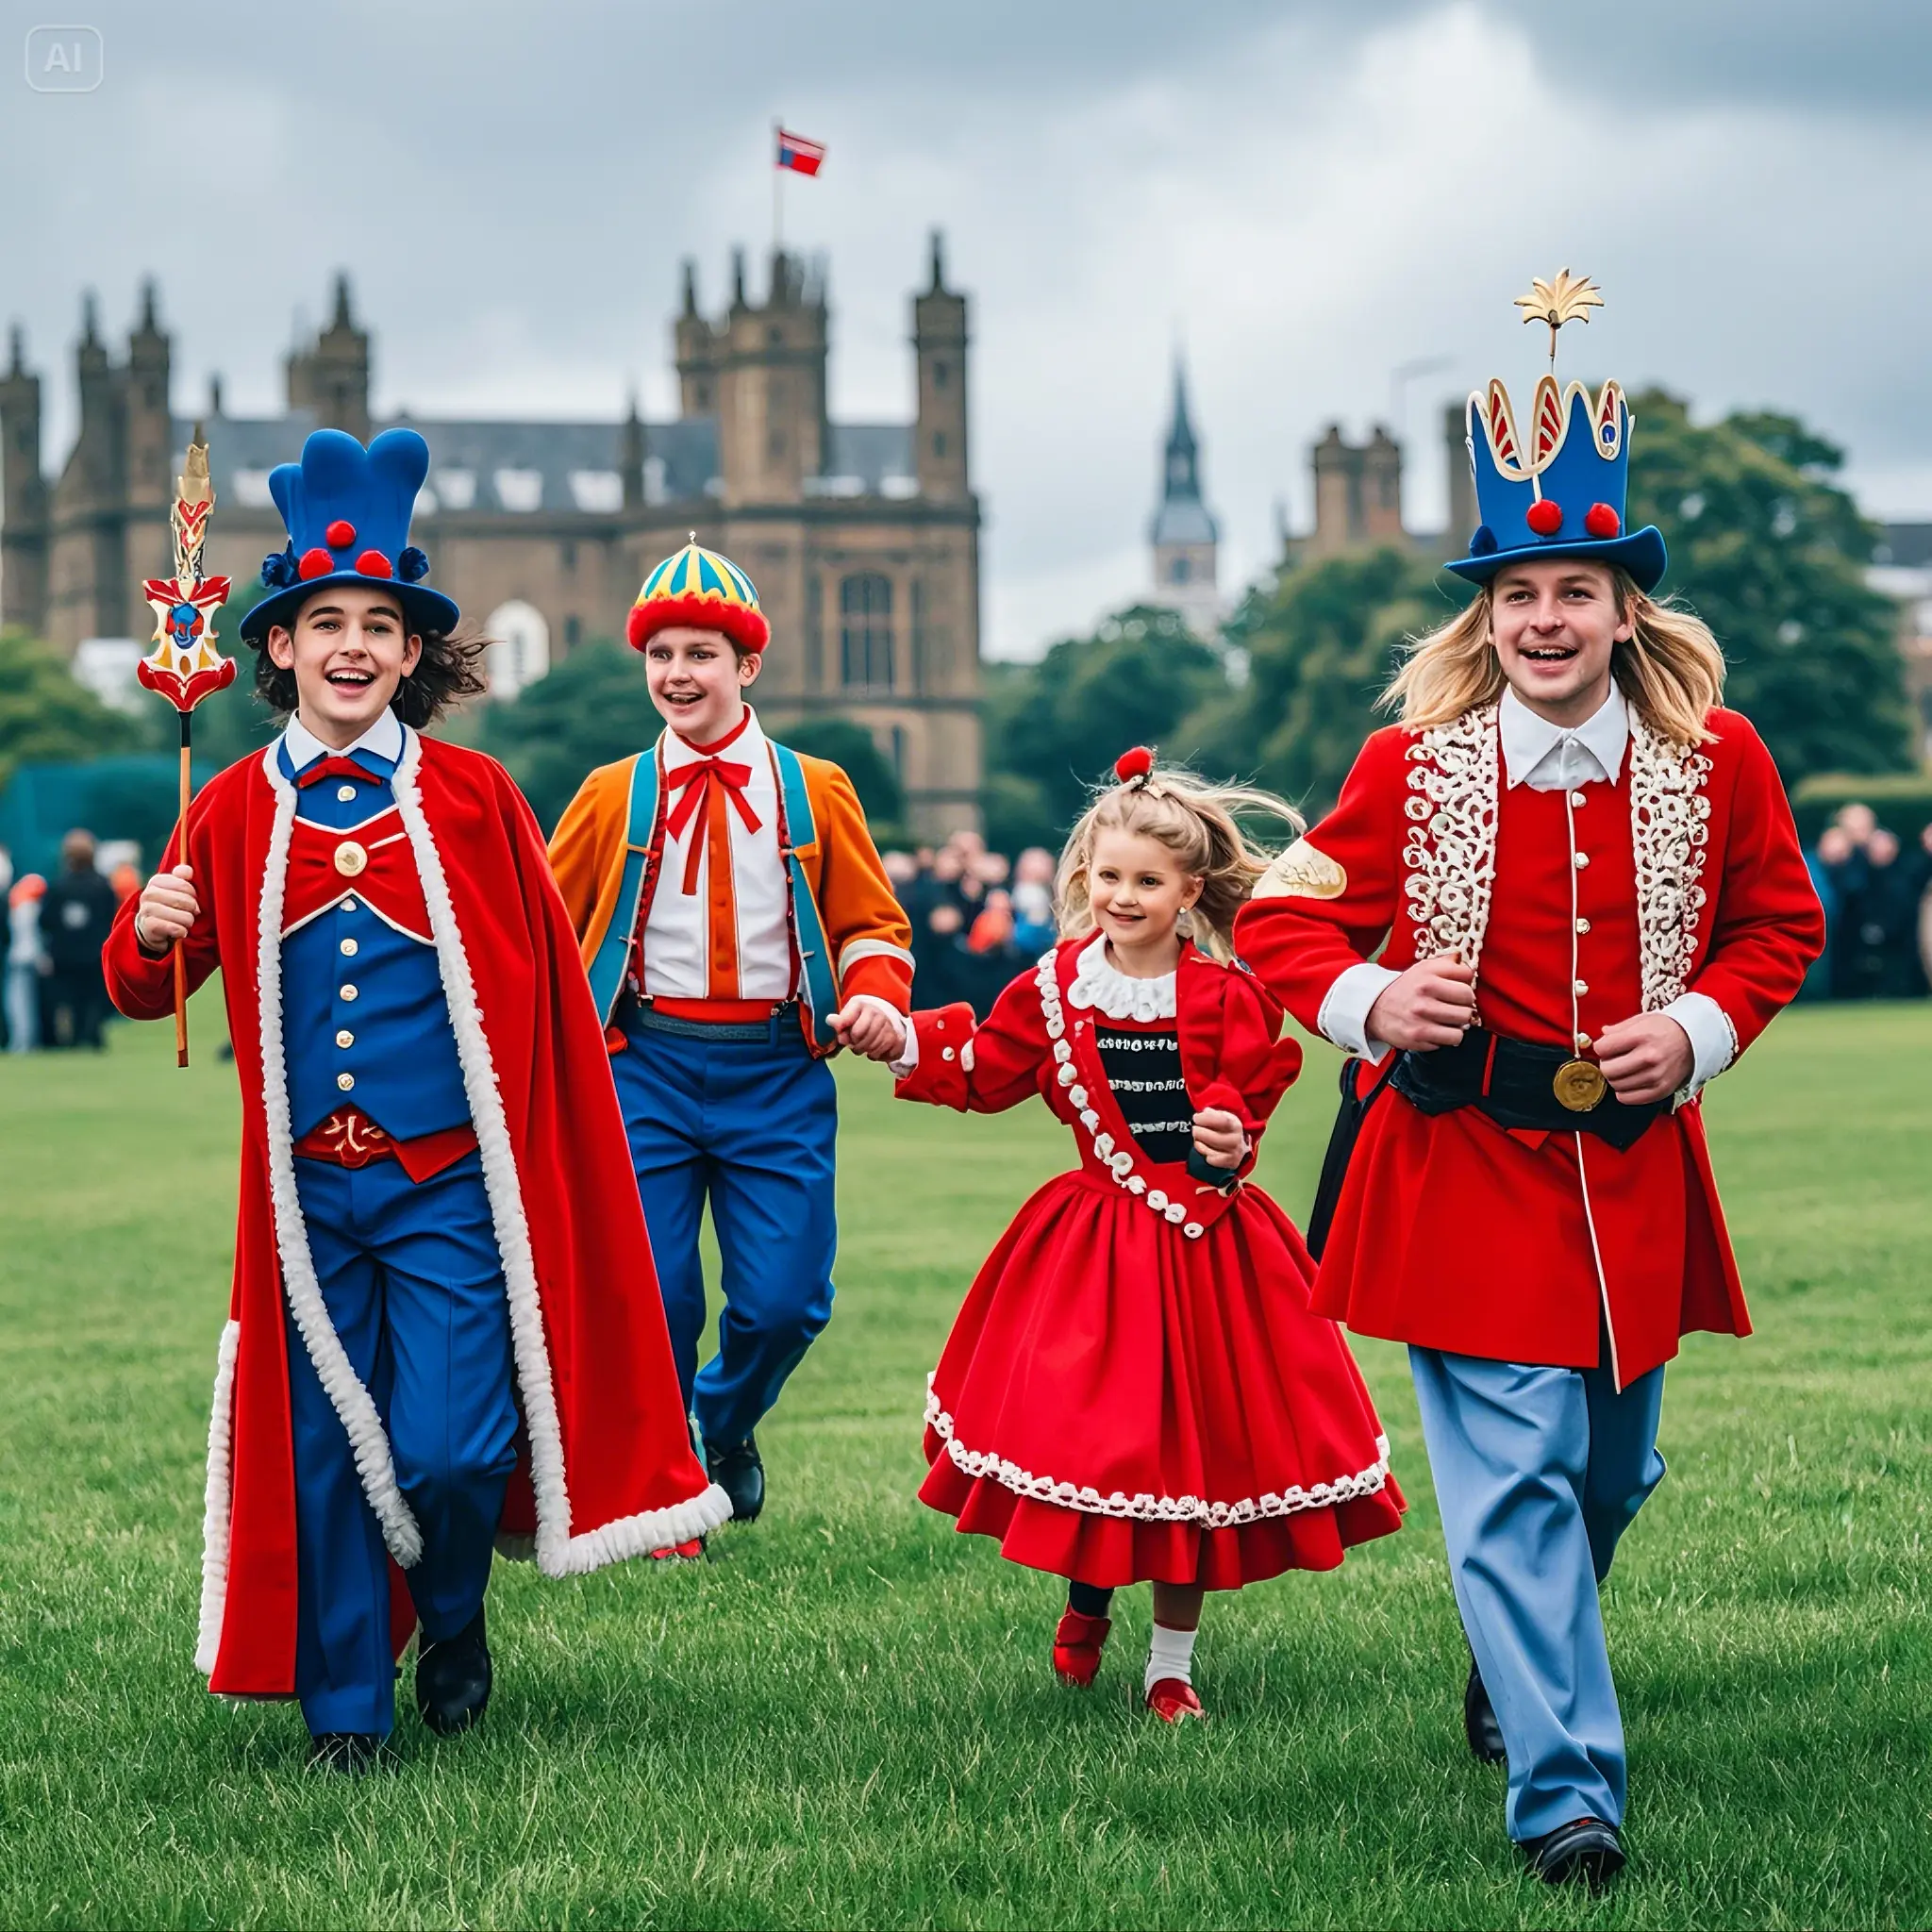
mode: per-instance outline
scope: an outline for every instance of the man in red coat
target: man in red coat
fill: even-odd
[[[225,771],[198,795],[158,875],[123,908],[104,952],[108,990],[124,1013],[156,1019],[172,1010],[172,948],[183,945],[191,989],[221,967],[244,1110],[236,1272],[210,1424],[199,1663],[217,1693],[300,1698],[319,1767],[355,1774],[376,1762],[393,1722],[393,1660],[420,1624],[415,1701],[432,1731],[459,1732],[480,1718],[491,1686],[482,1603],[494,1544],[565,1575],[697,1537],[730,1514],[692,1454],[601,1029],[536,823],[508,774],[489,758],[418,735],[448,702],[480,689],[453,604],[423,582],[428,561],[406,539],[428,449],[414,430],[391,429],[365,448],[340,430],[318,431],[270,480],[292,541],[263,568],[273,592],[242,621],[262,696],[291,717],[281,739]]]
[[[1623,528],[1630,415],[1614,382],[1592,397],[1543,376],[1525,447],[1501,382],[1471,398],[1471,446],[1483,523],[1453,571],[1481,587],[1464,614],[1417,645],[1389,693],[1403,721],[1368,740],[1331,813],[1283,857],[1238,924],[1239,952],[1301,1021],[1355,1056],[1310,1239],[1325,1236],[1314,1306],[1362,1333],[1407,1342],[1459,1607],[1474,1656],[1464,1707],[1473,1750],[1509,1760],[1507,1826],[1541,1876],[1601,1883],[1624,1863],[1624,1748],[1597,1596],[1619,1537],[1664,1472],[1655,1445],[1664,1366],[1689,1330],[1747,1334],[1748,1317],[1713,1178],[1698,1096],[1795,993],[1824,935],[1778,774],[1747,720],[1718,706],[1724,660],[1701,621],[1651,600],[1666,566],[1661,534]],[[1594,291],[1564,276],[1525,300],[1554,333]]]

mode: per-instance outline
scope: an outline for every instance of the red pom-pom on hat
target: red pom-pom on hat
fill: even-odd
[[[365,549],[356,560],[356,571],[363,575],[389,578],[394,574],[391,560],[376,549]]]
[[[1562,509],[1551,500],[1543,498],[1532,503],[1525,514],[1525,520],[1531,531],[1539,537],[1547,538],[1555,536],[1560,529],[1564,521]]]
[[[1621,519],[1615,508],[1599,501],[1591,506],[1585,517],[1585,528],[1590,536],[1602,540],[1617,538],[1621,531]]]
[[[328,575],[335,569],[335,561],[328,550],[318,546],[306,551],[298,563],[298,577],[304,581]]]
[[[1116,761],[1114,770],[1117,780],[1124,784],[1145,781],[1154,770],[1154,753],[1146,747],[1134,747],[1123,754]]]
[[[330,548],[344,549],[355,542],[357,532],[353,524],[345,520],[338,519],[331,522],[325,530],[325,538]]]

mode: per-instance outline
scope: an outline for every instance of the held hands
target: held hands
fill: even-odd
[[[1239,1167],[1247,1153],[1248,1137],[1239,1117],[1224,1109],[1209,1108],[1197,1111],[1193,1117],[1193,1141],[1195,1149],[1209,1166],[1231,1171]]]
[[[198,913],[198,905],[192,883],[192,868],[184,862],[171,872],[155,874],[142,890],[133,922],[135,938],[142,952],[155,958],[164,956],[175,943],[185,938]]]
[[[1685,1087],[1694,1068],[1694,1053],[1689,1034],[1674,1019],[1660,1013],[1642,1014],[1616,1023],[1598,1035],[1594,1045],[1601,1070],[1618,1099],[1625,1104],[1640,1105],[1661,1101]]]
[[[870,1059],[888,1064],[905,1057],[909,1031],[907,1021],[874,1000],[858,998],[851,1000],[832,1017],[831,1024],[841,1045]]]
[[[1384,989],[1368,1011],[1366,1037],[1402,1050],[1425,1051],[1458,1045],[1476,1016],[1473,969],[1453,955],[1415,962]]]

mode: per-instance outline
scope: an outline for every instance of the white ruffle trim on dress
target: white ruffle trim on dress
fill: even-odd
[[[1384,1434],[1375,1438],[1376,1460],[1362,1471],[1307,1488],[1296,1486],[1285,1491],[1224,1504],[1190,1496],[1126,1495],[1119,1491],[1104,1498],[1097,1491],[1027,1472],[994,1455],[971,1451],[956,1440],[954,1419],[941,1406],[929,1374],[925,1422],[943,1441],[949,1459],[969,1478],[992,1480],[1018,1495],[1081,1512],[1134,1521],[1194,1524],[1212,1529],[1234,1527],[1337,1505],[1380,1492],[1390,1474],[1390,1442]]]
[[[1077,1007],[1093,1009],[1112,1019],[1148,1022],[1177,1017],[1175,974],[1173,971],[1157,978],[1136,978],[1122,972],[1108,960],[1106,935],[1098,933],[1077,957],[1075,975],[1066,994],[1069,1002]]]

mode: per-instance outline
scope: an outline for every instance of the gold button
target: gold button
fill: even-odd
[[[358,996],[358,990],[357,986],[351,983],[345,983],[339,990],[339,997],[346,1002],[354,1002]]]
[[[354,1045],[354,1036],[352,1032],[346,1029],[340,1029],[335,1037],[337,1046],[344,1050]]]
[[[1587,995],[1590,990],[1587,982],[1580,978],[1574,980],[1574,990],[1578,996]]]
[[[339,787],[336,794],[340,802],[351,802],[357,797],[357,790],[354,785],[345,783]]]
[[[1591,930],[1591,923],[1588,918],[1580,917],[1575,921],[1575,930],[1580,935],[1587,935]]]
[[[346,877],[354,877],[365,870],[368,863],[368,854],[360,844],[351,840],[345,840],[336,847],[333,857],[334,865],[339,874]]]
[[[358,950],[358,941],[353,938],[343,938],[340,942],[340,952],[345,957],[355,957]]]
[[[1589,858],[1587,854],[1582,852],[1576,852],[1574,861],[1575,868],[1580,870],[1586,868],[1589,863]]]
[[[345,1072],[338,1074],[336,1082],[340,1091],[347,1091],[353,1090],[355,1083],[355,1076],[351,1074]]]

